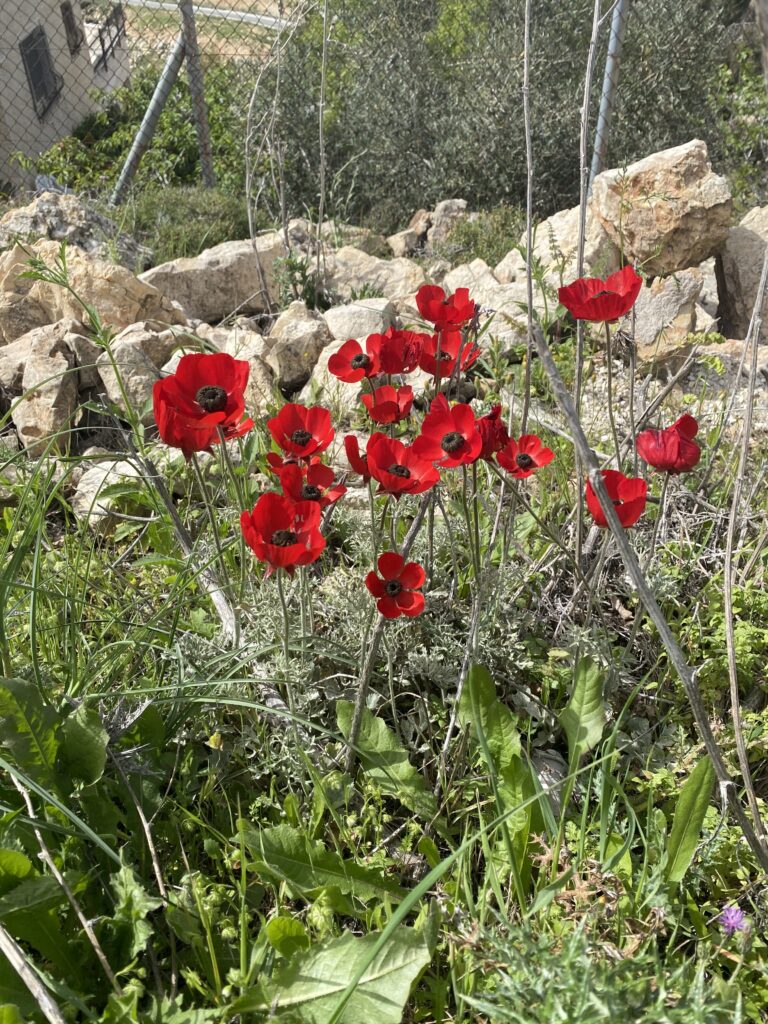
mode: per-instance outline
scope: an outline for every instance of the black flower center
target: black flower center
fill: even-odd
[[[411,474],[410,471],[407,467],[400,464],[394,464],[389,467],[388,472],[391,474],[405,479],[410,478]]]
[[[402,586],[399,580],[388,580],[385,585],[385,590],[388,596],[393,597],[397,596],[402,590]]]
[[[452,357],[449,352],[445,351],[446,350],[441,350],[438,357],[441,362],[450,361]]]
[[[198,390],[195,397],[195,401],[205,412],[210,413],[221,411],[225,409],[227,401],[227,393],[224,388],[214,385],[205,385]]]
[[[524,452],[516,454],[515,460],[516,464],[520,469],[525,470],[530,469],[534,464],[533,458],[528,454]]]
[[[351,369],[367,369],[369,366],[371,361],[368,355],[364,353],[359,353],[352,358],[350,363]]]
[[[441,442],[441,447],[446,453],[451,454],[456,452],[463,447],[465,440],[464,436],[458,432],[454,431],[444,435]]]
[[[297,535],[292,531],[285,529],[276,531],[271,537],[271,544],[278,547],[286,547],[296,543],[297,541]]]
[[[302,501],[303,500],[319,501],[322,496],[322,492],[320,488],[314,485],[306,484],[302,487],[301,494]]]
[[[311,433],[304,429],[298,429],[290,435],[290,441],[298,446],[303,447],[308,444],[312,437]]]

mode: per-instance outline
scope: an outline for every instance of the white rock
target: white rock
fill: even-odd
[[[444,242],[457,223],[467,217],[467,202],[463,199],[447,199],[438,203],[431,216],[431,225],[427,234],[428,245],[433,249],[438,245]]]
[[[22,399],[13,405],[12,419],[21,443],[31,457],[40,456],[57,435],[62,435],[55,446],[67,450],[69,437],[66,433],[72,425],[77,406],[78,380],[73,353],[63,338],[72,325],[69,319],[61,322],[37,329],[26,336],[28,348],[21,381]]]
[[[666,278],[657,278],[647,287],[642,288],[634,307],[636,321],[635,342],[637,349],[638,367],[642,370],[678,369],[693,348],[690,336],[696,329],[697,307],[704,277],[697,268],[692,268]],[[621,325],[628,330],[631,324],[631,318],[627,316]]]
[[[266,361],[276,375],[280,388],[289,393],[299,390],[308,380],[321,352],[332,339],[324,318],[321,314],[307,308],[303,301],[295,301],[282,313],[273,326],[268,339],[269,351]]]
[[[119,522],[113,514],[119,509],[121,499],[117,497],[109,497],[102,494],[105,488],[118,483],[134,486],[138,494],[142,485],[138,470],[129,462],[116,460],[95,463],[82,473],[72,500],[72,508],[76,517],[98,533],[106,533]]]
[[[348,304],[330,308],[323,315],[331,335],[335,339],[363,339],[374,333],[383,333],[391,326],[395,326],[397,317],[393,305],[385,298],[360,299]]]
[[[754,208],[748,212],[738,225],[730,229],[717,266],[723,331],[730,336],[742,338],[746,336],[757,294],[765,250],[768,243],[768,206]],[[761,310],[762,322],[761,339],[768,339],[768,296]]]
[[[135,414],[146,424],[153,422],[152,399],[152,392],[154,384],[160,375],[156,366],[148,357],[139,343],[129,340],[122,340],[111,344],[111,355],[104,351],[97,359],[97,368],[108,398],[120,411],[127,412],[126,401]]]
[[[11,292],[0,292],[0,345],[5,345],[16,340],[35,328],[47,325],[49,321],[48,313],[42,305],[28,295],[18,294]]]
[[[446,274],[441,285],[448,292],[453,293],[459,287],[469,288],[470,297],[482,306],[489,306],[493,304],[491,299],[498,294],[499,282],[495,275],[487,263],[478,257],[468,264],[460,265]]]
[[[384,260],[347,246],[327,255],[325,283],[327,290],[343,299],[350,300],[353,292],[359,295],[365,290],[378,292],[390,299],[412,295],[427,279],[423,270],[417,263],[405,258]]]

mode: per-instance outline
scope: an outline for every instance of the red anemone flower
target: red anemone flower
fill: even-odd
[[[359,342],[353,338],[348,340],[328,359],[328,371],[345,383],[357,383],[365,377],[370,378],[382,372],[377,352],[368,344],[370,337],[366,343],[366,351],[364,352]]]
[[[266,459],[269,471],[277,474],[285,466],[298,464],[299,461],[305,466],[317,464],[321,462],[320,456],[312,456],[300,460],[297,456],[284,458],[279,454],[275,452],[267,452]]]
[[[451,407],[444,395],[440,394],[432,401],[429,412],[423,420],[421,434],[414,440],[413,449],[418,455],[446,468],[450,468],[475,462],[479,456],[482,448],[482,439],[476,423],[474,412],[468,405],[459,404]]]
[[[602,474],[606,489],[622,526],[626,528],[634,525],[639,519],[645,509],[647,497],[647,484],[642,478],[629,478],[617,470],[603,470]],[[597,526],[606,527],[608,524],[600,502],[589,481],[587,481],[585,498],[588,508]]]
[[[498,452],[497,457],[499,464],[514,477],[521,479],[531,476],[535,471],[552,462],[554,458],[554,452],[549,448],[544,446],[540,438],[536,435],[522,435],[518,440],[512,439]]]
[[[424,319],[433,323],[438,330],[465,325],[471,320],[475,313],[476,305],[474,301],[469,298],[469,290],[465,288],[458,288],[451,296],[446,296],[444,289],[438,286],[424,285],[418,291],[416,295],[417,308]]]
[[[642,285],[642,277],[628,264],[622,270],[611,275],[604,280],[599,278],[580,278],[569,285],[558,289],[559,302],[566,307],[575,319],[596,322],[610,322],[616,320],[630,311],[636,300]]]
[[[510,440],[506,427],[501,417],[501,403],[493,406],[490,412],[475,421],[482,440],[482,447],[480,453],[480,458],[490,461],[495,453],[501,450]]]
[[[379,483],[378,493],[386,493],[398,498],[403,494],[418,494],[428,490],[440,481],[440,473],[430,462],[419,455],[413,446],[407,446],[398,440],[390,438],[381,433],[374,433],[367,443],[367,465],[370,476]]]
[[[261,495],[251,512],[245,511],[241,512],[241,527],[245,541],[259,560],[268,564],[267,576],[275,569],[284,569],[291,575],[295,567],[305,565],[315,561],[323,551],[326,542],[319,529],[321,514],[320,504],[315,501],[303,501],[295,502],[284,496],[271,492]]]
[[[419,359],[422,347],[428,339],[428,335],[406,330],[398,330],[391,327],[383,334],[374,334],[369,336],[366,341],[366,348],[378,361],[381,372],[389,374],[406,374],[412,372],[419,363]]]
[[[418,592],[424,584],[426,577],[423,567],[417,562],[405,562],[404,557],[395,552],[386,552],[379,556],[377,565],[380,576],[374,571],[369,572],[365,581],[367,589],[377,600],[377,608],[384,618],[394,619],[402,615],[414,618],[423,612],[425,604],[424,595]]]
[[[316,501],[323,509],[338,500],[348,489],[340,484],[334,485],[335,474],[331,467],[319,462],[305,468],[295,463],[285,465],[278,473],[284,495],[295,502],[306,501]]]
[[[367,454],[360,451],[358,437],[353,434],[344,436],[344,445],[347,459],[353,471],[361,476],[364,483],[368,483],[371,478],[367,460]]]
[[[274,440],[283,451],[298,458],[306,458],[324,451],[330,444],[335,434],[331,422],[330,411],[320,406],[313,406],[308,408],[298,404],[287,403],[281,408],[279,414],[268,421],[267,426]]]
[[[677,474],[690,471],[698,464],[701,456],[701,448],[693,439],[698,432],[698,423],[694,417],[685,414],[669,427],[661,430],[649,429],[642,431],[636,438],[636,451],[644,461],[656,469],[670,473]]]
[[[360,397],[367,410],[370,417],[375,423],[386,424],[398,422],[409,415],[413,402],[413,389],[407,385],[396,389],[390,385],[384,385],[375,389],[373,393],[364,393]]]
[[[226,441],[238,437],[253,427],[253,419],[243,419],[245,409],[244,392],[249,376],[249,363],[245,360],[237,360],[225,353],[206,354],[192,353],[181,357],[175,373],[156,382],[153,389],[154,414],[161,439],[170,446],[180,448],[187,459],[195,452],[207,450],[220,440],[219,430]]]
[[[456,366],[457,360],[460,360],[460,371],[465,371],[476,361],[479,355],[479,349],[470,342],[465,341],[460,330],[454,329],[426,336],[423,344],[419,358],[419,366],[426,372],[436,378],[438,371],[438,362],[440,376],[444,379],[452,375]],[[438,347],[440,357],[438,361]]]

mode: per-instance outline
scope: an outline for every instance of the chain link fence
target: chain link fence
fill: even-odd
[[[132,189],[216,183],[217,193],[248,202],[251,226],[317,212],[389,231],[404,226],[412,211],[450,196],[462,196],[475,209],[522,202],[526,191],[522,100],[524,0],[176,0],[3,0],[0,4],[0,187],[46,185],[121,199]],[[591,135],[594,139],[602,91],[621,63],[621,82],[610,97],[612,119],[599,138],[607,166],[617,166],[664,147],[703,136],[721,170],[730,153],[721,125],[730,116],[717,93],[718,68],[729,61],[734,35],[725,23],[744,18],[747,0],[624,0],[621,48],[610,76],[603,77],[615,4],[605,0],[590,113]],[[533,0],[532,7],[531,93],[537,213],[544,215],[573,204],[578,196],[578,148],[581,96],[594,0]]]

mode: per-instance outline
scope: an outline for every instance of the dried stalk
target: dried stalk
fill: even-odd
[[[524,74],[522,87],[527,175],[526,202],[526,281],[527,321],[526,356],[523,403],[520,422],[520,434],[525,434],[531,398],[531,364],[533,353],[533,280],[532,271],[533,249],[533,158],[529,95],[530,77],[530,44],[531,0],[526,0],[524,27]]]
[[[35,1000],[42,1014],[50,1024],[68,1024],[58,1006],[39,979],[21,947],[0,922],[0,954],[4,955]]]
[[[738,798],[734,782],[730,776],[711,728],[696,682],[696,673],[688,664],[650,588],[606,490],[599,465],[585,435],[573,401],[555,364],[540,327],[535,327],[534,335],[539,355],[559,405],[569,424],[577,452],[588,469],[590,483],[599,500],[627,571],[637,590],[640,600],[658,632],[667,654],[681,681],[705,749],[712,762],[716,776],[747,841],[761,867],[768,871],[768,856]]]

